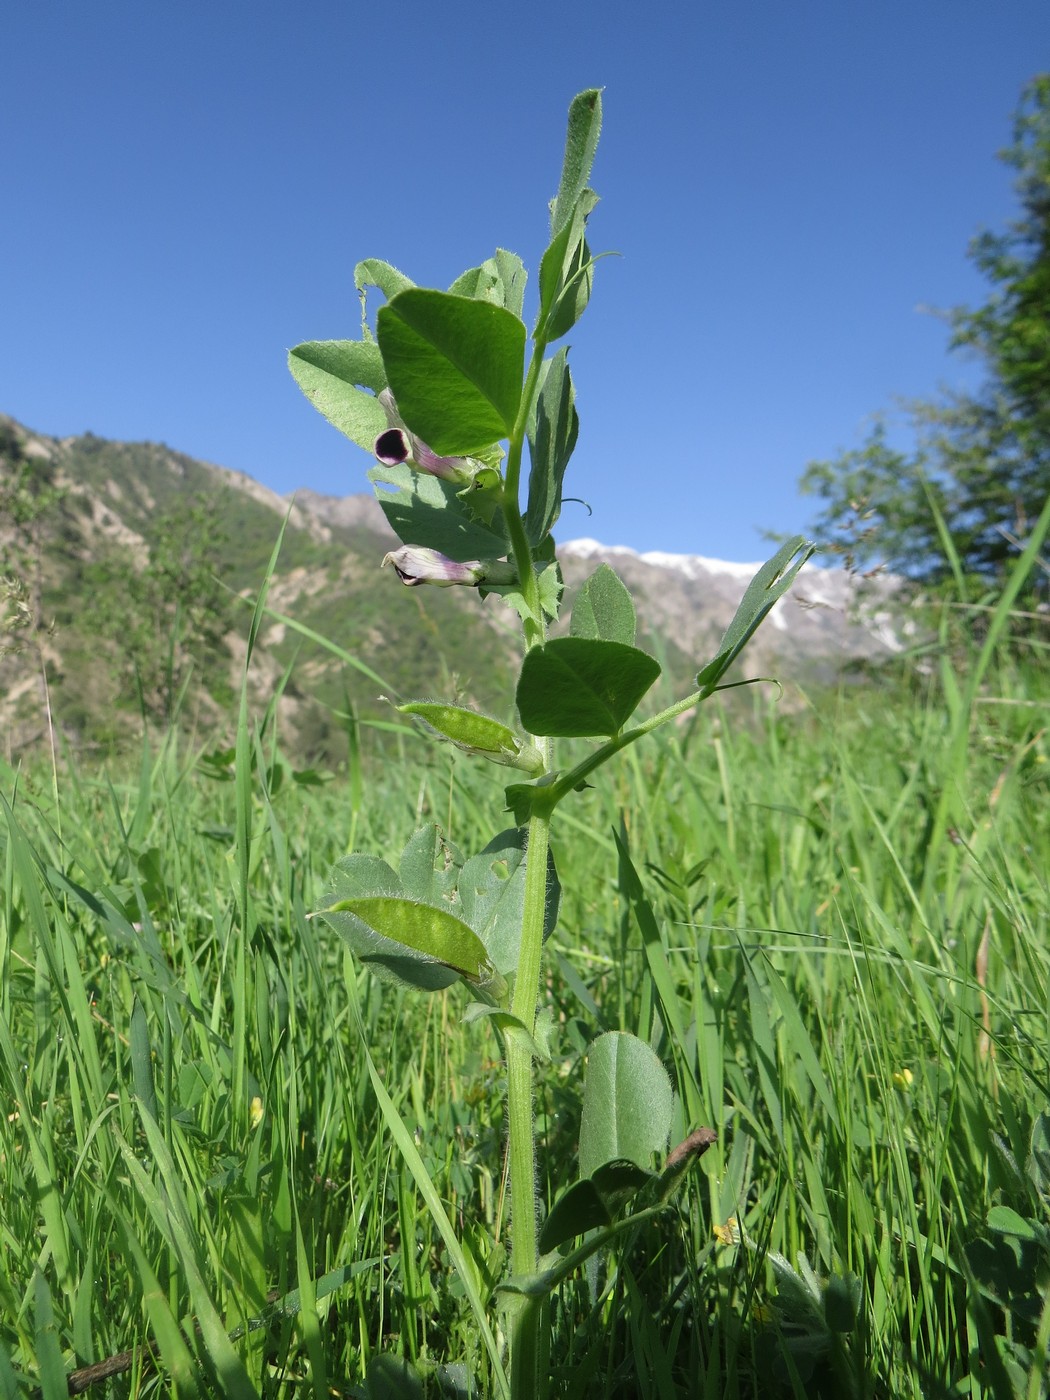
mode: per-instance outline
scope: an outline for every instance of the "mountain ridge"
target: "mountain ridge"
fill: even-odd
[[[392,572],[377,570],[394,537],[374,496],[330,497],[305,487],[285,498],[244,473],[189,457],[162,443],[121,443],[90,434],[54,439],[0,414],[0,573],[23,580],[31,624],[8,628],[0,640],[0,723],[10,755],[41,739],[50,715],[72,743],[114,747],[179,706],[181,719],[197,733],[228,733],[243,664],[248,602],[259,586],[282,521],[285,538],[270,589],[271,610],[261,626],[250,673],[253,704],[276,705],[290,743],[299,753],[336,762],[345,746],[349,712],[364,720],[389,715],[373,681],[311,640],[302,628],[321,634],[384,679],[387,694],[447,693],[487,710],[505,709],[518,663],[517,619],[496,597],[479,602],[470,589],[401,589]],[[603,545],[584,538],[558,546],[568,603],[597,563],[607,562],[620,573],[637,603],[641,644],[657,653],[674,683],[684,683],[712,653],[757,565]],[[900,645],[893,614],[894,580],[877,581],[866,602],[845,572],[808,565],[746,652],[740,674],[831,680],[845,662],[887,656]]]

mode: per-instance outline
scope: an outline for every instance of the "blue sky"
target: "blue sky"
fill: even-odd
[[[154,440],[254,476],[284,494],[302,485],[337,496],[366,489],[367,458],[308,407],[285,369],[285,350],[300,340],[357,336],[360,318],[351,273],[358,258],[383,256],[422,284],[443,286],[502,244],[520,253],[532,271],[545,244],[547,203],[557,184],[566,109],[576,90],[604,86],[605,126],[592,181],[602,200],[591,221],[592,247],[620,252],[600,265],[593,302],[571,337],[582,437],[565,489],[594,507],[565,506],[558,536],[744,560],[768,553],[759,531],[803,528],[812,507],[795,489],[806,462],[857,444],[873,414],[903,397],[974,383],[977,367],[947,353],[945,325],[921,309],[982,300],[987,289],[965,258],[968,239],[981,227],[1000,228],[1015,210],[1009,170],[997,163],[1023,83],[1050,64],[1050,6],[1043,0],[768,0],[601,8],[539,0],[524,5],[293,3],[184,0],[48,0],[3,7],[0,101],[0,408],[41,432]]]

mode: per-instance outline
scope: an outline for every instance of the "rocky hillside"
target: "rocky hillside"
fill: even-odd
[[[336,762],[345,744],[347,717],[389,718],[382,696],[455,695],[489,710],[501,708],[516,664],[517,619],[497,597],[479,602],[470,590],[405,589],[379,564],[392,539],[379,505],[368,495],[334,499],[304,489],[287,501],[242,474],[198,461],[160,444],[111,442],[91,435],[64,439],[47,438],[0,414],[0,743],[11,758],[45,739],[51,726],[72,745],[103,749],[126,744],[148,723],[167,724],[173,715],[205,743],[228,738],[241,681],[250,608],[284,520],[285,534],[250,675],[251,695],[259,713],[277,704],[285,742],[302,756]],[[756,566],[633,551],[586,540],[566,544],[559,552],[569,596],[600,561],[611,563],[634,594],[642,625],[641,643],[660,657],[673,683],[683,683],[712,652]],[[808,567],[752,644],[744,663],[749,674],[828,678],[851,658],[883,656],[898,646],[889,609],[892,586],[884,582],[860,610],[855,584],[840,571]]]

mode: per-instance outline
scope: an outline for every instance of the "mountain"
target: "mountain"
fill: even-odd
[[[821,568],[810,563],[802,568],[789,594],[776,604],[741,658],[737,674],[752,677],[773,674],[794,679],[831,680],[846,663],[883,658],[901,649],[903,626],[893,602],[899,583],[891,578],[870,579],[866,588],[842,569]],[[697,556],[650,552],[640,554],[628,548],[605,546],[591,539],[568,542],[559,552],[567,588],[571,591],[602,561],[611,565],[629,588],[651,639],[660,641],[682,659],[678,669],[688,675],[713,654],[747,586],[763,561],[735,563]]]
[[[221,743],[232,731],[254,598],[283,522],[284,536],[250,670],[250,693],[257,712],[276,704],[284,743],[301,756],[334,762],[345,749],[348,713],[366,720],[392,718],[382,697],[440,695],[501,713],[517,667],[517,617],[499,600],[464,589],[404,588],[378,564],[395,539],[372,496],[327,497],[304,488],[287,501],[244,474],[197,461],[162,444],[114,442],[91,435],[50,438],[0,414],[0,742],[9,758],[45,739],[51,723],[75,746],[109,748],[125,744],[148,722],[166,723],[174,713],[195,735]],[[639,644],[655,652],[680,694],[700,664],[709,659],[757,565],[634,551],[580,539],[558,548],[568,599],[601,561],[614,567],[635,597],[640,623]],[[896,649],[892,581],[879,580],[862,600],[855,581],[840,571],[807,566],[745,653],[743,674],[830,679],[847,661],[884,656]],[[310,634],[327,639],[351,659],[341,659]]]

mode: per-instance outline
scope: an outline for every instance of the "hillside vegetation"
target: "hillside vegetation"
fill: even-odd
[[[197,461],[160,444],[112,442],[90,434],[58,441],[0,416],[0,575],[9,581],[0,596],[0,734],[7,759],[48,746],[52,734],[85,755],[130,751],[145,728],[161,736],[173,722],[195,743],[229,746],[250,608],[280,534],[281,545],[249,680],[253,701],[277,705],[286,749],[297,761],[334,766],[346,761],[353,722],[388,722],[386,697],[417,695],[421,677],[435,678],[433,661],[454,656],[454,674],[440,675],[442,692],[490,711],[503,707],[516,661],[516,616],[497,599],[435,588],[404,590],[380,563],[394,539],[375,500],[364,495],[333,499],[303,489],[292,504],[245,475]],[[731,619],[749,573],[738,566],[686,557],[650,556],[584,542],[560,554],[568,598],[603,558],[618,570],[637,600],[643,645],[662,660],[670,689],[684,686]],[[839,570],[809,570],[747,653],[748,674],[829,682],[855,658],[886,658],[895,645],[891,588],[880,582],[866,613],[854,582]]]
[[[19,616],[10,607],[6,657],[0,656],[0,716],[9,758],[44,738],[50,723],[76,748],[119,750],[147,724],[163,731],[177,716],[183,731],[229,743],[249,609],[287,515],[270,602],[274,611],[294,613],[295,628],[270,620],[252,672],[253,696],[263,703],[280,694],[288,744],[305,760],[345,758],[348,704],[374,717],[384,714],[380,685],[309,639],[311,628],[378,674],[394,695],[423,671],[418,659],[441,639],[441,650],[467,659],[466,694],[482,706],[504,691],[510,665],[494,605],[484,617],[441,590],[417,591],[405,607],[394,577],[378,568],[391,539],[376,505],[366,500],[322,519],[316,497],[308,510],[293,506],[242,475],[199,462],[159,444],[112,442],[89,435],[59,441],[34,434],[9,419],[0,420],[0,491],[22,503],[0,526],[3,573],[25,580]],[[374,603],[377,587],[399,603],[377,628]]]

